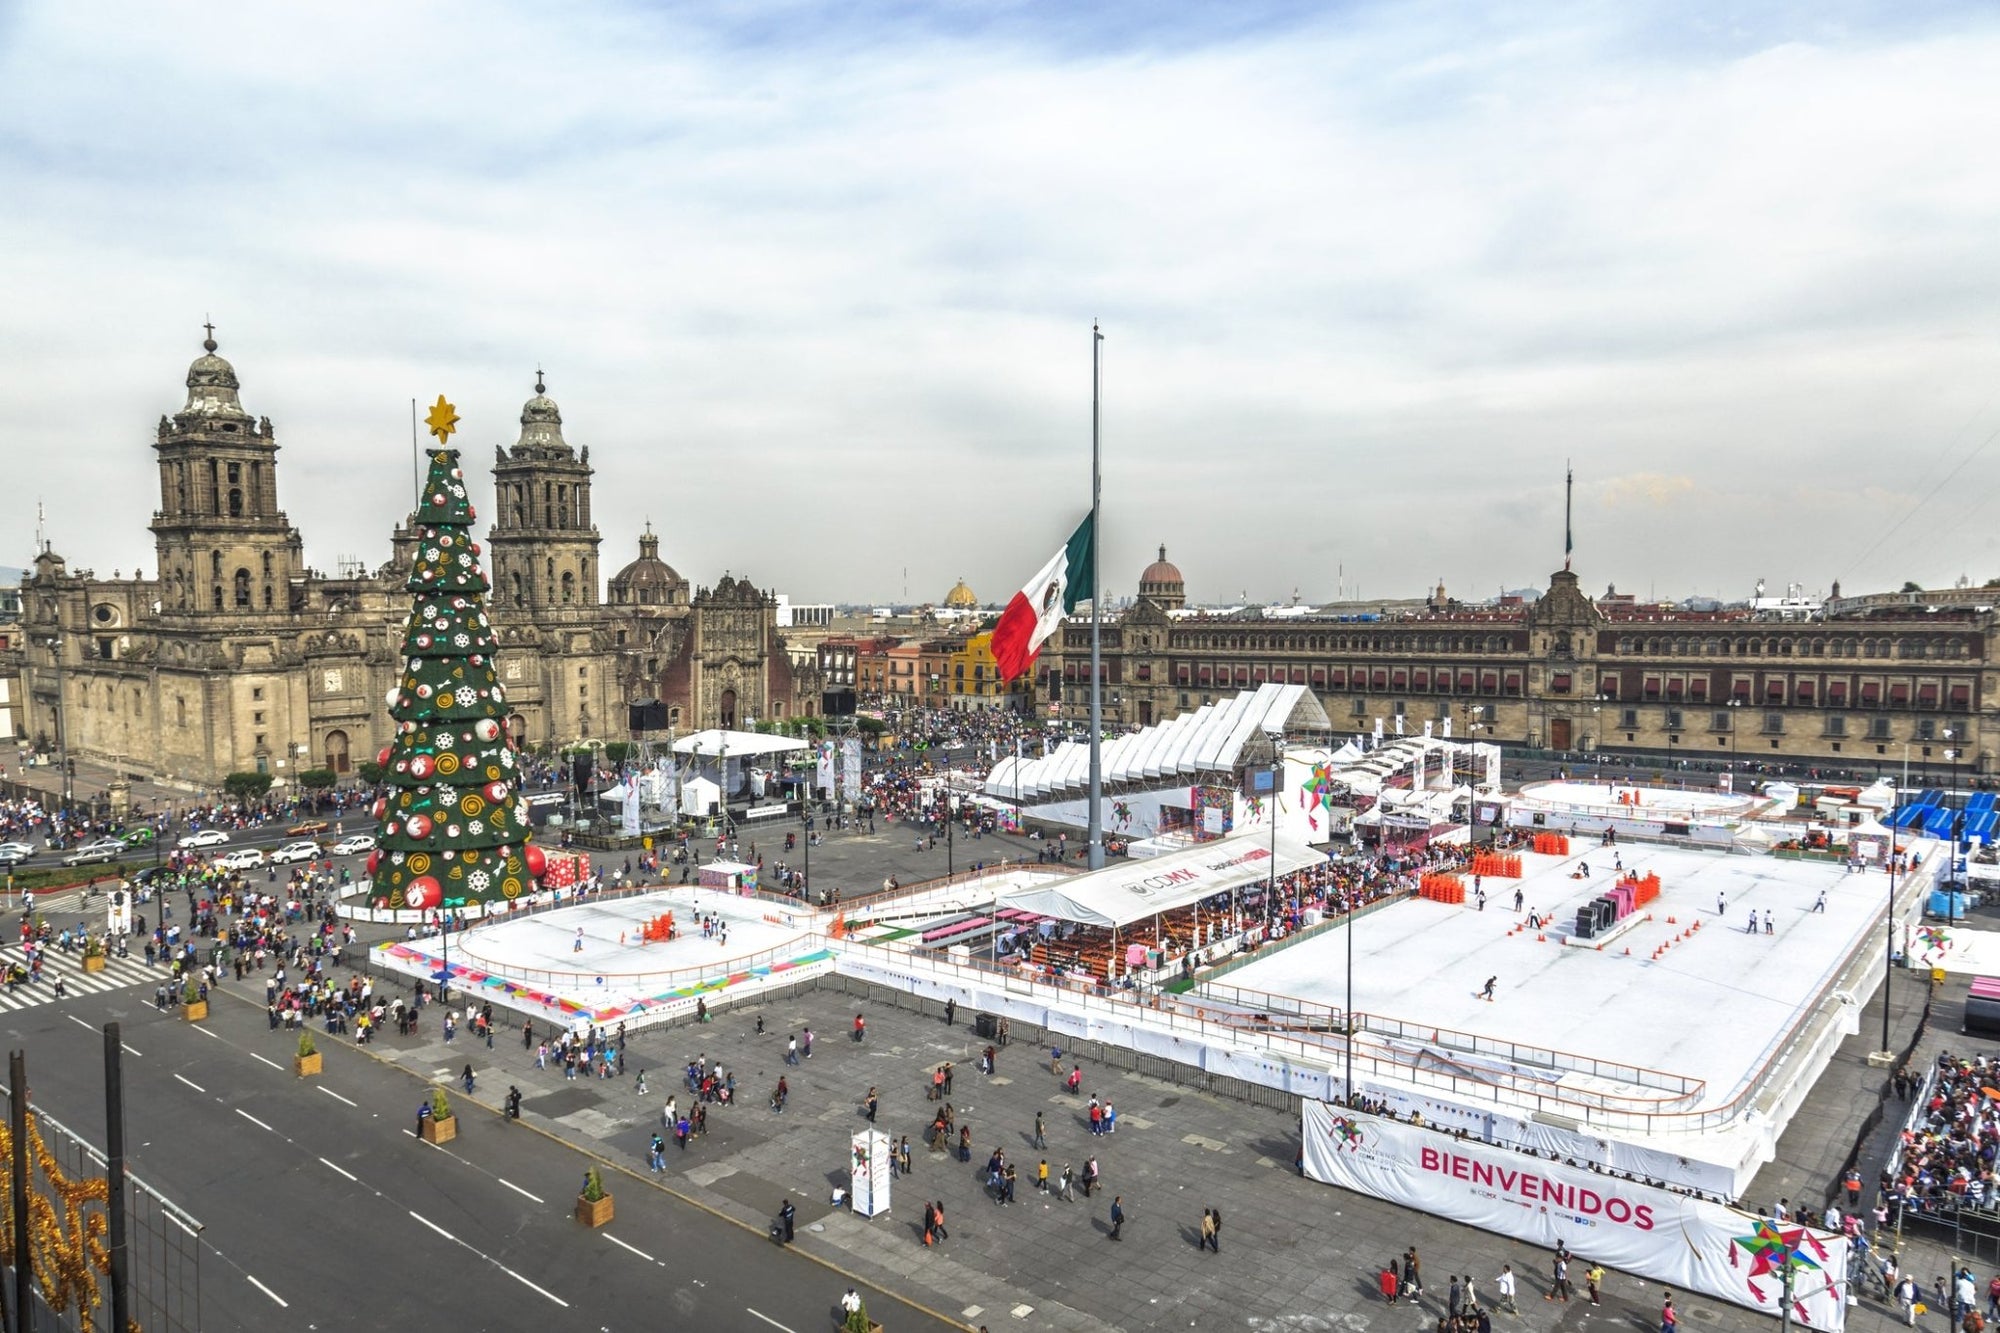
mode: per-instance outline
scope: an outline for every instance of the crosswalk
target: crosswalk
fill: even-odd
[[[105,969],[98,972],[84,972],[82,954],[50,949],[44,953],[42,979],[38,982],[25,982],[13,987],[0,986],[0,1011],[16,1011],[50,1003],[55,999],[55,977],[62,976],[68,996],[104,993],[139,985],[154,987],[167,975],[162,969],[148,967],[141,956],[107,957]],[[0,977],[15,965],[25,966],[25,959],[19,947],[0,948]]]

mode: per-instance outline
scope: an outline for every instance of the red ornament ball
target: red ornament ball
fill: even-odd
[[[384,747],[378,754],[377,765],[386,767],[390,760],[393,751],[393,747]]]
[[[522,849],[523,859],[530,876],[539,879],[546,871],[546,854],[540,846],[530,843]]]
[[[428,837],[432,831],[434,826],[431,817],[421,814],[412,814],[406,822],[406,828],[409,835],[414,838],[421,839]]]
[[[488,784],[484,789],[484,794],[490,802],[497,804],[505,800],[508,794],[508,788],[504,782],[496,781]]]
[[[415,878],[404,887],[404,895],[406,904],[413,909],[424,910],[441,903],[441,887],[435,878],[427,875]]]
[[[371,808],[371,817],[378,819],[382,818],[387,808],[387,802],[386,798],[378,798]]]
[[[436,769],[435,759],[429,755],[419,754],[411,758],[409,762],[409,770],[412,776],[419,779],[428,779]]]
[[[366,871],[371,877],[376,873],[380,858],[380,853],[379,849],[370,852],[366,862]]]

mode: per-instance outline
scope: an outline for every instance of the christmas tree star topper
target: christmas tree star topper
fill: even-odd
[[[455,432],[459,418],[454,407],[441,393],[426,417],[426,422],[432,435],[442,444]]]

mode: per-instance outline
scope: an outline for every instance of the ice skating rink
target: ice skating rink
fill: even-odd
[[[1578,907],[1615,884],[1614,849],[1597,847],[1562,858],[1522,852],[1523,879],[1485,878],[1486,908],[1476,911],[1469,888],[1463,907],[1413,899],[1364,916],[1354,929],[1354,1007],[1357,1013],[1402,1020],[1424,1045],[1431,1029],[1480,1035],[1482,1052],[1518,1043],[1703,1081],[1679,1110],[1725,1108],[1756,1080],[1860,947],[1880,953],[1889,880],[1883,872],[1848,875],[1840,865],[1627,844],[1616,849],[1627,870],[1660,876],[1661,897],[1634,913],[1642,920],[1603,948],[1564,944]],[[1229,986],[1302,998],[1339,1009],[1345,1003],[1346,928],[1336,928],[1232,973],[1212,993],[1227,999]],[[1543,931],[1522,928],[1531,909],[1553,919]],[[1492,1002],[1478,995],[1488,977],[1497,978]],[[1571,878],[1580,861],[1589,861],[1590,879]],[[1744,930],[1753,909],[1759,918],[1756,934]],[[1773,934],[1762,933],[1764,912],[1771,913]],[[1827,908],[1812,910],[1823,889]]]
[[[451,936],[449,954],[453,988],[475,996],[483,992],[498,1002],[537,1007],[554,1016],[633,1025],[694,1009],[696,1001],[733,987],[755,986],[771,979],[798,980],[832,959],[811,937],[811,910],[690,886],[586,903],[511,920],[500,918]],[[433,937],[381,946],[378,957],[405,974],[432,976],[446,956],[441,940]],[[644,941],[644,925],[670,911],[678,934],[673,941]],[[702,916],[712,916],[727,929],[702,938]]]

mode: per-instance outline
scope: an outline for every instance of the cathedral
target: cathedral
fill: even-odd
[[[270,420],[245,411],[236,369],[221,356],[211,332],[186,376],[186,405],[158,423],[154,447],[161,499],[153,520],[157,577],[97,578],[44,545],[23,581],[20,671],[27,741],[165,781],[212,789],[230,772],[258,770],[283,781],[302,769],[326,768],[344,777],[388,742],[390,723],[382,700],[397,679],[415,525],[406,518],[390,537],[391,558],[375,571],[328,576],[307,566],[302,538],[279,505],[277,434]],[[562,414],[538,374],[514,445],[495,448],[493,509],[486,543],[492,586],[489,603],[515,738],[529,750],[631,738],[633,702],[659,703],[653,714],[678,731],[814,715],[821,709],[821,681],[788,659],[772,594],[731,575],[696,592],[658,556],[659,538],[647,527],[637,559],[609,579],[609,599],[600,596],[599,534],[591,516],[591,453],[564,440]]]

